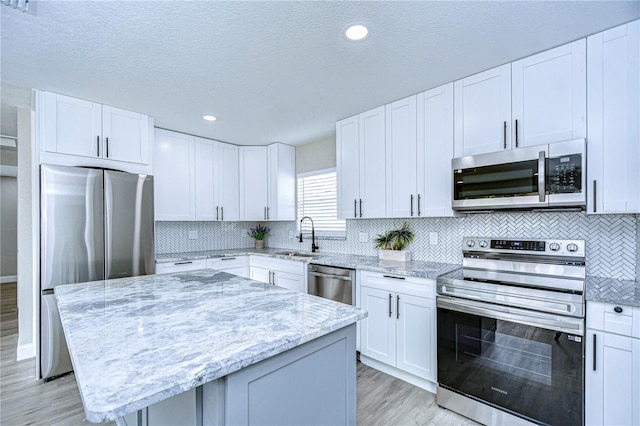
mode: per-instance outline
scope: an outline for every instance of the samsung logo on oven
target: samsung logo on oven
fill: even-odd
[[[504,390],[497,388],[493,386],[491,386],[491,389],[494,391],[501,393],[505,395],[508,395],[508,392]]]
[[[580,343],[582,340],[581,336],[569,335],[567,336],[568,340]]]

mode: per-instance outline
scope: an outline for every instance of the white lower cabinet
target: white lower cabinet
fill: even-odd
[[[592,302],[587,302],[587,321],[585,379],[585,425],[640,425],[640,309],[616,305]]]
[[[358,306],[368,311],[368,317],[360,322],[360,342],[361,360],[365,363],[430,391],[435,390],[436,374],[436,343],[435,336],[436,318],[435,295],[435,280],[395,276],[379,273],[361,271],[358,284],[359,290],[356,297]]]
[[[200,269],[207,268],[206,261],[204,258],[199,260],[188,260],[166,263],[157,263],[155,273],[157,274],[178,272],[194,270]]]
[[[225,257],[206,259],[206,267],[226,272],[232,274],[241,276],[246,278],[250,278],[249,269],[249,256],[229,256]]]
[[[305,293],[307,292],[306,271],[306,264],[300,261],[280,259],[261,256],[250,256],[250,278],[254,280],[266,283]]]

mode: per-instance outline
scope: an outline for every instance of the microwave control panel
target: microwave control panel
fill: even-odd
[[[574,154],[548,158],[547,161],[547,190],[550,194],[577,193],[581,193],[582,171],[582,154]]]

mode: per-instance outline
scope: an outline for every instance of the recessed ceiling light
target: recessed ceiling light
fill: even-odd
[[[352,25],[345,30],[345,35],[348,39],[356,41],[364,39],[368,34],[368,30],[366,26],[359,24],[355,24],[357,25]]]
[[[203,115],[202,118],[207,121],[216,121],[217,119],[218,118],[212,115]]]

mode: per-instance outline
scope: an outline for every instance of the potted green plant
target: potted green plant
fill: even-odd
[[[379,249],[379,258],[384,260],[403,261],[411,261],[411,252],[404,250],[414,239],[414,235],[406,222],[405,222],[401,228],[388,231],[386,233],[378,235],[375,240],[376,245],[375,247]]]
[[[270,229],[265,226],[259,224],[254,228],[250,228],[250,232],[247,234],[252,237],[255,241],[255,248],[264,248],[264,240],[269,234]]]

